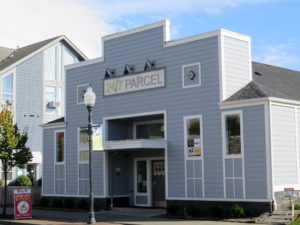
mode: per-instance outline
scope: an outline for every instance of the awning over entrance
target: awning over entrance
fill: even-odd
[[[166,139],[163,138],[159,139],[161,138],[157,139],[138,139],[124,140],[108,141],[104,141],[104,150],[112,150],[131,149],[161,149],[166,148],[167,144],[167,143]]]

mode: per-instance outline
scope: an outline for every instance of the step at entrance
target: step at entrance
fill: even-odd
[[[146,217],[150,217],[162,215],[166,213],[165,209],[159,209],[143,208],[125,207],[114,207],[112,211],[110,212],[117,214],[126,215],[137,216]]]

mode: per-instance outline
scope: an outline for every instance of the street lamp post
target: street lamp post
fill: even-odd
[[[92,188],[92,114],[92,108],[93,108],[95,104],[96,96],[91,87],[88,87],[86,92],[84,95],[84,102],[87,108],[88,112],[88,131],[89,151],[89,197],[90,209],[88,215],[88,220],[87,224],[94,224],[96,223],[94,211],[94,198]]]

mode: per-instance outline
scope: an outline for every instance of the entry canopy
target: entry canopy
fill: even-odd
[[[105,141],[104,144],[104,150],[118,150],[127,149],[125,150],[132,149],[163,149],[167,147],[167,143],[166,139],[162,138],[158,138],[160,139],[135,139],[127,140],[109,141]]]

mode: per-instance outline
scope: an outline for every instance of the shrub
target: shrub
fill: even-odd
[[[32,186],[32,184],[31,180],[28,176],[24,175],[20,175],[22,176],[17,177],[15,181],[15,185],[18,186]]]
[[[39,206],[42,207],[48,207],[50,202],[50,200],[46,197],[41,197],[41,199],[39,201]]]
[[[171,203],[169,204],[168,204],[166,208],[167,214],[172,215],[178,215],[180,208],[177,204]]]
[[[71,208],[69,209],[74,208],[74,201],[71,199],[65,198],[64,201],[64,206],[67,208]]]
[[[210,204],[208,208],[210,216],[215,217],[221,217],[223,213],[223,207],[219,205],[215,204],[212,204],[211,206]]]
[[[55,208],[62,208],[63,207],[63,203],[62,199],[53,199],[52,202],[52,207]]]
[[[199,216],[200,212],[199,208],[197,206],[190,204],[192,205],[187,205],[186,210],[187,215],[192,217]]]
[[[83,199],[79,200],[78,204],[78,208],[84,210],[88,209],[88,201],[86,199]]]
[[[230,215],[235,218],[239,218],[243,216],[244,214],[244,209],[243,207],[238,205],[235,205],[231,207],[230,210]]]
[[[3,184],[4,182],[1,178],[0,181],[0,188]]]

